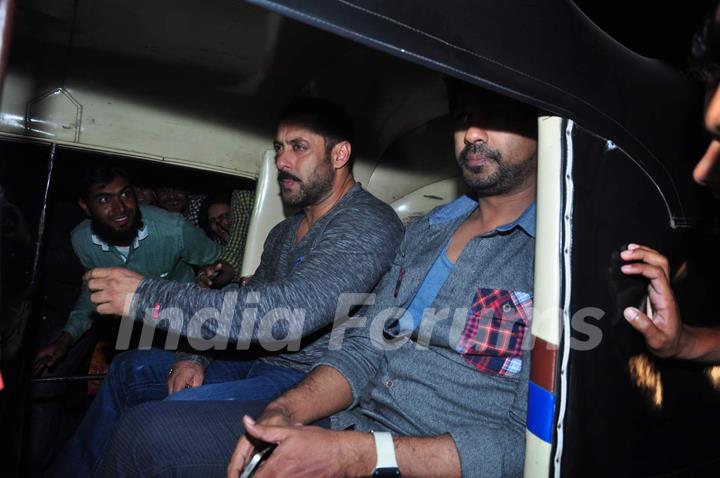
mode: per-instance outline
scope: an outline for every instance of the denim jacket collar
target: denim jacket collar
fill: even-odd
[[[478,202],[468,195],[464,195],[450,203],[437,209],[429,218],[429,224],[434,225],[445,223],[467,215],[474,210],[478,206]],[[534,200],[531,205],[513,222],[500,226],[496,230],[499,232],[508,232],[517,227],[519,227],[532,237],[535,237],[536,225],[536,204]]]

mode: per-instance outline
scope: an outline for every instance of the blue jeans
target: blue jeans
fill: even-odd
[[[225,478],[226,469],[238,440],[244,432],[242,422],[243,415],[257,417],[267,403],[263,401],[183,402],[177,401],[170,403],[147,403],[134,408],[120,420],[109,443],[102,471],[102,477],[123,478],[151,477],[156,478]],[[313,425],[330,428],[330,419],[323,419]]]
[[[51,476],[64,477],[97,476],[100,468],[105,450],[116,423],[128,410],[144,402],[163,400],[156,405],[159,410],[175,401],[208,401],[213,400],[270,401],[300,381],[306,374],[290,368],[267,364],[258,360],[212,361],[205,371],[203,386],[183,390],[168,397],[167,392],[168,371],[175,362],[175,353],[157,349],[128,351],[115,358],[99,391],[78,429],[60,456],[58,465]],[[190,409],[198,404],[187,404]]]

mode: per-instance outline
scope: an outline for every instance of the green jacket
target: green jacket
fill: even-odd
[[[206,236],[204,232],[187,221],[181,215],[150,206],[140,206],[143,224],[134,243],[130,247],[127,259],[113,246],[109,246],[92,233],[90,219],[83,221],[72,232],[72,244],[75,252],[83,266],[87,269],[99,267],[124,267],[145,276],[183,282],[192,282],[194,278],[193,266],[199,266],[215,262],[222,252],[222,248]],[[94,305],[90,302],[90,290],[83,284],[82,290],[63,330],[67,332],[76,340],[91,327]]]

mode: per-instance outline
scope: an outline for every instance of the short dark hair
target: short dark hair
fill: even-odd
[[[700,29],[696,33],[693,38],[691,52],[692,56],[691,71],[695,77],[702,81],[706,82],[709,88],[714,88],[720,79],[720,27],[716,19],[716,7],[713,7]]]
[[[461,111],[465,102],[469,99],[474,102],[481,103],[501,114],[516,120],[527,136],[537,137],[537,118],[539,111],[537,107],[495,92],[446,75],[444,78],[447,90],[449,111],[452,116]]]
[[[333,147],[343,141],[354,142],[354,130],[352,121],[345,111],[338,105],[326,99],[307,97],[295,101],[288,105],[279,116],[278,123],[296,123],[324,137],[326,144],[326,154],[329,154]]]
[[[109,161],[93,161],[87,164],[82,170],[79,177],[77,192],[79,198],[85,201],[89,199],[90,190],[93,185],[101,185],[108,184],[113,181],[116,177],[121,177],[130,182],[130,178],[126,170],[110,162]]]

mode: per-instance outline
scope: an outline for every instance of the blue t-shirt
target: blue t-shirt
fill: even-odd
[[[454,264],[450,260],[447,255],[449,243],[447,243],[436,259],[417,292],[408,309],[399,322],[399,333],[413,332],[421,322],[423,313],[434,301],[438,293],[447,279]]]

